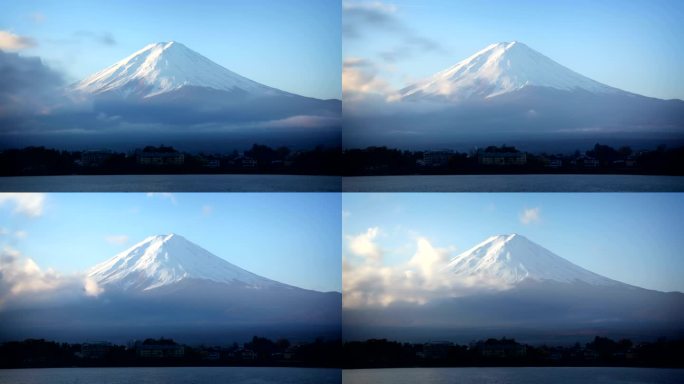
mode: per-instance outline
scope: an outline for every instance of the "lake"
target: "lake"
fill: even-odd
[[[684,191],[684,176],[609,175],[538,175],[423,175],[342,177],[342,192],[680,192]]]
[[[614,384],[620,383],[641,384],[652,384],[681,383],[684,379],[684,370],[680,369],[580,367],[535,367],[503,368],[417,368],[344,370],[342,374],[342,380],[344,384],[380,384],[384,383],[399,384],[411,384],[415,383],[432,384],[493,384],[544,383],[567,384],[573,383]]]
[[[339,192],[341,188],[341,176],[276,175],[67,175],[65,176],[38,176],[0,177],[0,191],[11,192]]]
[[[268,384],[277,383],[290,384],[337,384],[341,382],[340,369],[304,368],[259,367],[136,367],[134,368],[57,368],[0,370],[0,384],[70,384],[75,383],[84,384],[88,383],[115,384],[133,383],[140,384],[193,384],[197,383]]]

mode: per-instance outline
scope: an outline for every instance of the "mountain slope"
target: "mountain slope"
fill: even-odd
[[[596,93],[612,94],[625,92],[600,83],[579,74],[559,64],[522,43],[513,41],[495,44],[489,46],[449,68],[434,75],[423,81],[400,90],[401,97],[406,99],[424,97],[442,97],[449,100],[485,99],[516,91],[530,86],[546,87],[568,91],[576,91],[580,90]]]
[[[224,91],[242,93],[254,96],[286,95],[287,93],[258,83],[237,74],[215,63],[180,43],[172,41],[146,45],[147,46],[118,62],[82,80],[74,85],[73,89],[94,94],[101,94],[109,92],[116,93],[128,97],[132,96],[146,98],[177,90],[185,86],[204,87]]]
[[[179,235],[171,234],[150,237],[91,269],[88,276],[101,285],[108,288],[139,290],[144,291],[176,283],[188,279],[197,279],[230,284],[239,284],[250,288],[281,287],[287,287],[286,285],[254,274],[238,267],[214,255]]]
[[[547,280],[565,283],[581,282],[589,284],[609,286],[623,284],[584,269],[558,256],[518,234],[492,236],[481,243],[457,256],[449,262],[447,269],[457,279],[479,277],[486,281],[494,281],[498,283],[510,285],[517,284],[525,280],[543,281]]]

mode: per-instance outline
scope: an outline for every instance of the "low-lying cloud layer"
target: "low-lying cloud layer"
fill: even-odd
[[[4,246],[0,251],[0,311],[5,308],[17,306],[29,306],[35,303],[59,303],[64,300],[69,301],[87,296],[96,297],[104,291],[95,282],[86,276],[79,274],[63,275],[51,269],[42,270],[35,261],[9,246]]]

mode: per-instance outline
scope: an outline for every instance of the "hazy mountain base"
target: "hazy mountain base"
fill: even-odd
[[[601,287],[580,283],[569,284],[550,282],[523,282],[516,288],[507,291],[483,293],[465,297],[437,300],[422,305],[403,303],[394,303],[384,308],[364,309],[343,308],[343,340],[348,341],[375,338],[388,338],[403,341],[448,340],[460,342],[468,342],[476,338],[499,336],[514,337],[524,342],[534,343],[551,342],[572,342],[599,334],[617,338],[627,337],[636,340],[650,340],[663,336],[684,337],[684,294],[677,292],[665,293],[633,287]]]
[[[347,149],[371,146],[387,146],[408,149],[431,149],[448,148],[466,150],[478,145],[490,145],[494,142],[512,144],[524,150],[537,151],[570,151],[600,142],[614,146],[629,145],[639,148],[665,144],[672,145],[684,143],[684,100],[662,100],[630,94],[605,95],[581,91],[571,92],[542,87],[529,86],[520,90],[488,99],[457,103],[435,99],[419,102],[408,101],[391,103],[369,100],[344,108],[344,128],[343,147]]]
[[[189,151],[229,151],[258,142],[273,146],[286,146],[296,148],[312,148],[318,145],[339,146],[341,139],[341,102],[337,100],[320,100],[293,95],[243,100],[228,92],[196,87],[185,87],[180,90],[137,102],[108,97],[97,97],[93,100],[92,109],[80,110],[62,109],[46,115],[0,119],[0,149],[30,146],[50,146],[62,149],[83,149],[104,148],[123,150],[152,143],[170,145]]]
[[[124,343],[132,339],[148,337],[152,335],[171,337],[182,342],[227,343],[246,340],[256,334],[272,338],[287,338],[291,340],[313,340],[318,337],[329,339],[340,338],[340,320],[341,294],[335,292],[323,293],[295,288],[289,290],[275,289],[252,289],[248,287],[198,280],[187,280],[173,285],[132,295],[128,293],[106,292],[96,298],[81,298],[65,301],[50,299],[40,303],[21,303],[3,309],[0,313],[0,341],[34,338],[47,338],[61,341],[102,340]]]

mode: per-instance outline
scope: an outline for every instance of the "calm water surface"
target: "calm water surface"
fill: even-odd
[[[684,191],[684,176],[607,175],[442,175],[438,176],[426,175],[409,175],[407,176],[376,176],[346,177],[342,178],[342,191],[347,192],[679,192]]]
[[[246,384],[273,384],[277,383],[290,384],[341,384],[341,374],[339,369],[260,367],[187,367],[169,368],[143,367],[141,368],[66,368],[32,369],[0,370],[0,384],[87,384],[91,383],[114,384],[134,383],[139,384],[196,384],[205,383],[218,384],[223,383]]]
[[[573,383],[615,384],[619,383],[640,384],[651,384],[682,383],[684,379],[684,370],[678,369],[578,367],[567,368],[563,367],[524,367],[520,368],[423,368],[344,370],[341,378],[344,384],[380,384],[384,383],[399,384],[411,384],[415,383],[434,384],[493,384],[544,383],[567,384]]]
[[[67,176],[42,176],[0,177],[0,191],[23,192],[339,192],[341,188],[341,176],[276,175],[92,175],[69,175]]]

